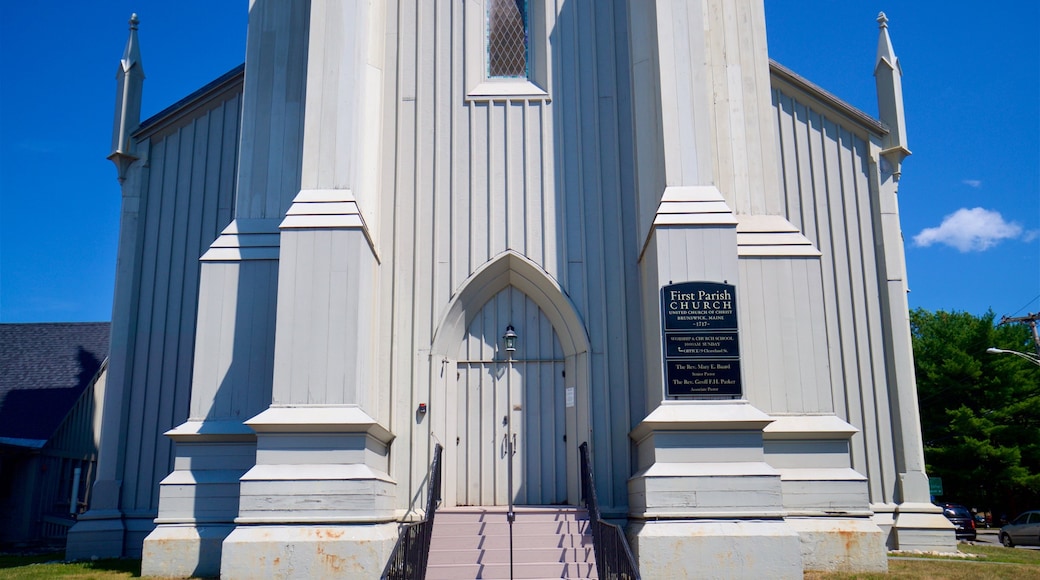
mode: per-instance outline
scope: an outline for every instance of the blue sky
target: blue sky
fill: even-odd
[[[1035,29],[1040,19],[1040,4],[1032,0],[1008,1],[983,7],[967,0],[904,2],[809,0],[765,0],[771,57],[874,117],[877,111],[873,75],[879,11],[886,11],[895,50],[902,63],[910,156],[904,163],[899,195],[909,274],[911,307],[1013,315],[1040,310],[1040,38]],[[114,0],[9,3],[0,22],[0,322],[97,321],[110,319],[121,198],[113,164],[109,162],[117,64],[127,37],[127,20],[133,11],[140,15],[139,35],[146,77],[142,118],[146,118],[243,62],[247,0]]]

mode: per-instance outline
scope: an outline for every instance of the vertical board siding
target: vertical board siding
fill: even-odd
[[[552,73],[550,98],[506,97],[467,99],[463,67],[467,58],[482,58],[481,47],[466,47],[464,37],[466,3],[403,1],[396,5],[396,34],[388,34],[387,54],[399,57],[390,63],[383,94],[394,111],[385,139],[399,144],[387,162],[383,215],[380,246],[394,270],[390,287],[383,288],[397,314],[385,349],[394,360],[389,389],[408,389],[415,404],[440,386],[440,362],[425,357],[447,302],[470,276],[502,252],[512,250],[532,260],[561,285],[592,338],[590,394],[593,433],[615,433],[591,442],[604,505],[625,506],[629,455],[627,428],[642,417],[630,417],[624,401],[629,401],[630,356],[642,358],[641,341],[627,322],[638,315],[640,301],[636,267],[635,203],[631,172],[618,168],[627,146],[620,141],[631,132],[627,75],[627,22],[624,2],[532,2],[534,18],[545,14]],[[394,469],[411,471],[393,475],[421,486],[429,460],[420,452]],[[430,433],[408,421],[397,434],[411,439],[414,450],[423,449]],[[408,418],[403,411],[394,420],[399,426]],[[623,304],[635,312],[620,311],[610,304]],[[415,364],[431,365],[422,369],[409,368]],[[493,330],[500,337],[505,326]]]
[[[767,50],[755,41],[766,38],[764,15],[754,2],[727,0],[708,0],[703,12],[708,22],[704,30],[711,30],[705,56],[709,77],[707,81],[715,92],[703,96],[714,99],[712,147],[713,151],[715,183],[738,214],[775,214],[782,202],[776,192],[777,174],[769,162],[773,158],[774,132],[768,101]],[[689,94],[679,94],[680,98],[689,101]],[[676,26],[686,23],[676,18]]]
[[[146,189],[142,194],[141,245],[142,260],[135,285],[139,288],[138,302],[131,321],[133,345],[128,350],[128,359],[130,436],[126,438],[122,472],[136,475],[124,478],[121,507],[129,513],[156,513],[158,505],[158,482],[172,470],[172,443],[162,434],[188,418],[199,289],[199,257],[230,220],[239,126],[240,86],[220,95],[175,123],[147,137],[149,141]]]
[[[245,78],[247,98],[241,150],[243,159],[249,160],[239,177],[239,218],[280,218],[289,207],[300,186],[303,121],[302,116],[308,35],[289,35],[284,30],[305,30],[310,14],[310,2],[253,3],[248,23],[247,52],[254,54],[265,53],[278,55],[276,66],[251,68]]]
[[[367,411],[373,409],[365,396],[370,377],[371,367],[358,361],[367,361],[377,300],[372,294],[372,278],[376,271],[368,241],[358,229],[319,229],[311,231],[286,230],[281,234],[278,285],[278,317],[296,320],[286,331],[277,333],[275,351],[289,353],[275,365],[272,401],[280,405],[315,404],[358,405]],[[356,356],[344,357],[336,353],[355,353]]]
[[[741,327],[755,330],[741,335],[747,398],[761,409],[774,414],[817,414],[834,412],[830,378],[826,369],[827,337],[823,324],[824,311],[821,296],[821,283],[819,261],[814,259],[762,259],[744,258],[740,260],[742,288],[738,288],[738,298],[745,307],[738,311]]]
[[[862,431],[852,438],[853,467],[869,477],[871,502],[891,502],[897,483],[891,435],[878,425],[891,424],[884,345],[883,326],[888,318],[880,298],[884,281],[879,275],[876,251],[879,216],[873,211],[870,171],[868,136],[838,123],[835,116],[806,97],[785,88],[773,88],[773,102],[778,128],[779,166],[787,216],[822,252],[823,325],[828,338],[834,412]]]

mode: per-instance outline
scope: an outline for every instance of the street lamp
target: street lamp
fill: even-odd
[[[1034,364],[1040,366],[1040,356],[1021,352],[990,347],[985,351],[990,354],[1009,354],[1014,355],[1029,361]]]

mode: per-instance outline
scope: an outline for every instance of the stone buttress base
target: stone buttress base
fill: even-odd
[[[906,502],[899,505],[896,509],[890,540],[890,547],[903,551],[914,551],[952,553],[958,552],[954,526],[942,513],[942,509],[932,504]]]
[[[256,440],[254,432],[237,420],[207,420],[203,421],[188,421],[165,434],[175,442],[174,470],[160,482],[158,517],[153,519],[157,525],[143,541],[142,558],[142,573],[146,576],[181,577],[216,577],[220,572],[221,543],[235,527],[234,520],[238,513],[240,477],[255,464]]]
[[[75,560],[105,558],[117,558],[123,556],[123,546],[126,529],[122,519],[122,514],[117,510],[93,510],[81,515],[78,520],[69,531],[66,543],[66,551],[65,556],[67,560]]]
[[[261,525],[239,526],[224,540],[220,572],[222,580],[291,579],[337,578],[366,579],[379,579],[399,536],[399,525],[395,523],[380,524],[324,525]]]
[[[189,577],[215,577],[219,575],[222,542],[234,528],[234,524],[226,525],[159,525],[143,542],[142,576],[150,576],[184,578]]]
[[[929,485],[927,475],[922,471],[914,471],[900,474],[899,482],[902,501],[894,505],[888,504],[875,509],[875,521],[890,519],[891,523],[888,547],[893,550],[950,553],[957,553],[957,541],[954,531],[954,526],[943,514],[943,509],[929,502]]]
[[[655,521],[633,521],[628,527],[628,537],[636,556],[642,578],[668,578],[785,579],[801,579],[803,575],[798,533],[782,520],[659,520]]]
[[[847,572],[887,572],[886,534],[869,518],[794,518],[790,517],[785,520],[799,534],[802,561],[805,571]]]

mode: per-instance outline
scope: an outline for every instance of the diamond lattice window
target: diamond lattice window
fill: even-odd
[[[488,78],[524,78],[528,76],[527,59],[527,32],[528,28],[526,0],[489,0],[487,39],[488,63]]]

